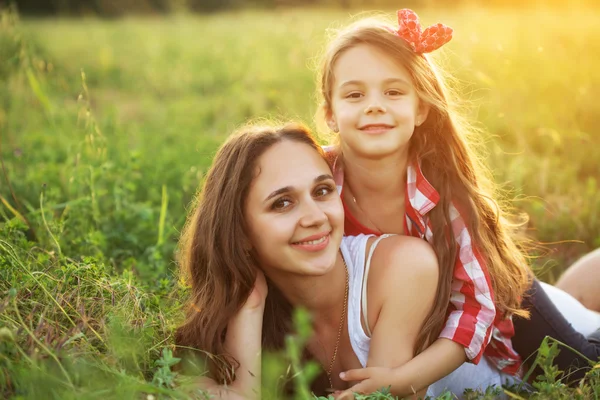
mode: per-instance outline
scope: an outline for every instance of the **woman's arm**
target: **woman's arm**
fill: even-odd
[[[267,291],[267,286],[263,272],[259,271],[256,280],[254,288],[246,302],[232,320],[229,322],[225,342],[225,348],[228,354],[240,363],[236,371],[234,383],[226,386],[218,384],[210,378],[202,378],[203,389],[220,399],[235,400],[261,399],[261,345],[263,316]]]

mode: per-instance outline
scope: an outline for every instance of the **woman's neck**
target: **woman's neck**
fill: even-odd
[[[334,266],[329,272],[324,275],[318,276],[308,276],[269,274],[269,277],[282,293],[287,300],[291,303],[293,307],[303,307],[311,314],[315,322],[338,325],[341,311],[343,306],[347,282],[347,272],[341,254],[339,252]]]

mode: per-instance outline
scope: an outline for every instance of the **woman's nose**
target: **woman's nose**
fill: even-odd
[[[327,217],[325,213],[319,205],[314,199],[309,200],[311,201],[306,201],[302,206],[302,215],[300,220],[300,224],[305,227],[316,226],[322,225],[327,219]]]

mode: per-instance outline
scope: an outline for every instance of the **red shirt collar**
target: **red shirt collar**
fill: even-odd
[[[439,201],[440,197],[438,192],[424,176],[419,162],[413,162],[408,165],[407,170],[407,197],[412,207],[420,216],[424,216],[436,206]],[[339,162],[336,156],[332,167],[334,179],[339,193],[341,194],[344,182],[343,163]]]

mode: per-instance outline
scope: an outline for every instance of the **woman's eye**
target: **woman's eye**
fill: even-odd
[[[277,200],[271,205],[271,209],[274,210],[278,211],[286,209],[288,207],[292,204],[291,200],[284,198],[282,198]]]
[[[331,193],[332,193],[334,189],[332,187],[328,186],[320,186],[322,187],[318,187],[315,191],[315,197],[322,197],[326,196]]]

